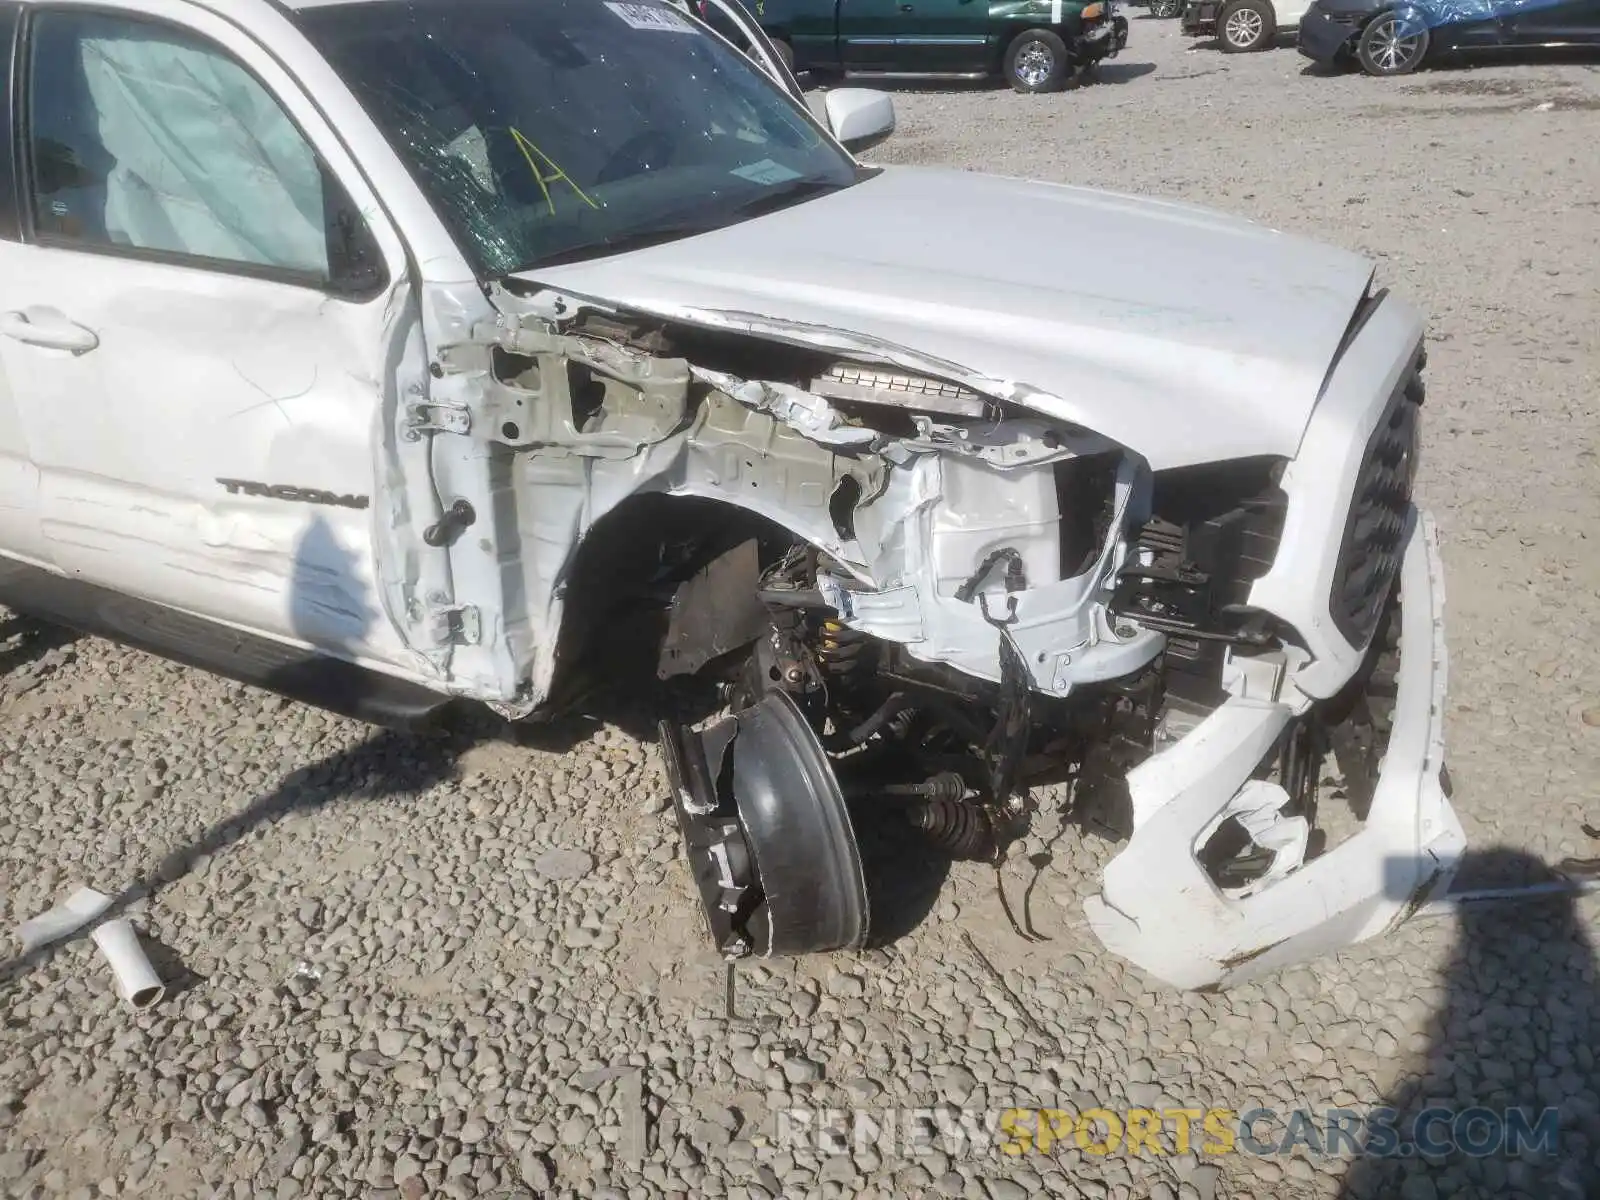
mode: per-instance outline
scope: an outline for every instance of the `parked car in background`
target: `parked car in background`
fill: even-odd
[[[1088,70],[1126,48],[1128,21],[1115,11],[1116,0],[747,0],[746,5],[794,71],[825,79],[856,73],[918,78],[980,78],[1002,75],[1018,92],[1047,92],[1062,89],[1075,72]],[[703,0],[694,0],[703,19],[719,30],[725,21]]]
[[[1391,76],[1411,72],[1430,58],[1452,53],[1536,47],[1600,46],[1600,0],[1412,0],[1399,6],[1392,0],[1313,0],[1299,27],[1297,43],[1300,54],[1327,66],[1357,65],[1370,76]]]
[[[1187,0],[1182,17],[1182,31],[1191,36],[1216,36],[1225,52],[1239,53],[1263,49],[1273,45],[1278,34],[1296,29],[1310,0],[1216,0]]]

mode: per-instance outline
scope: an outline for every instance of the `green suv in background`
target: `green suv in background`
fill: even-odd
[[[1002,74],[1018,92],[1059,91],[1074,72],[1086,71],[1126,47],[1128,20],[1114,12],[1114,0],[751,0],[744,5],[754,15],[796,72],[809,72],[815,77],[841,76],[847,72],[930,78],[978,78]],[[721,28],[715,7],[696,4],[696,11],[715,27]]]

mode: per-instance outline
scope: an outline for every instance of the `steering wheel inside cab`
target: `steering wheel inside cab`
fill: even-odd
[[[667,166],[672,162],[677,146],[677,138],[665,130],[657,128],[643,131],[630,137],[610,156],[597,174],[595,183],[606,184]]]

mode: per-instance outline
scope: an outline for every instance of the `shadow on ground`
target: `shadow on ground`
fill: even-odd
[[[358,744],[287,775],[277,787],[172,852],[117,893],[101,920],[113,920],[188,874],[196,864],[226,850],[235,843],[294,814],[313,812],[333,805],[398,803],[458,778],[458,757],[473,745],[508,733],[505,724],[486,717],[481,723],[424,735],[379,730]],[[937,900],[951,861],[924,846],[898,810],[884,808],[861,815],[857,821],[872,920],[870,944],[880,947],[907,935],[924,920]],[[603,705],[593,716],[516,729],[514,742],[560,753],[583,741],[608,720]],[[0,988],[8,987],[90,931],[85,930],[0,963]],[[172,995],[180,993],[197,981],[174,954],[146,934],[143,941]]]
[[[1450,75],[1481,67],[1502,66],[1546,66],[1567,63],[1600,65],[1600,46],[1580,46],[1566,47],[1552,46],[1548,47],[1515,47],[1450,53],[1428,62],[1412,77],[1425,79],[1430,75]]]
[[[950,871],[952,860],[926,844],[909,826],[904,812],[894,805],[858,803],[851,807],[851,819],[856,833],[867,888],[870,919],[868,947],[883,947],[912,933],[932,911]]]
[[[654,678],[655,653],[641,654],[638,637],[659,651],[658,631],[649,621],[634,621],[602,643],[606,650],[556,707],[572,715],[538,723],[508,722],[480,706],[448,706],[428,713],[418,728],[376,729],[359,743],[292,772],[234,814],[201,831],[123,887],[97,922],[114,920],[235,843],[290,816],[337,805],[398,803],[417,797],[458,777],[460,756],[472,746],[498,739],[556,754],[567,753],[606,726],[616,727],[638,741],[655,742],[658,720],[669,711],[685,723],[707,715],[722,703],[720,693],[687,683],[669,692]],[[361,566],[347,546],[349,535],[319,516],[310,522],[297,543],[288,598],[290,625],[299,640],[320,650],[277,657],[265,669],[252,660],[244,678],[282,696],[328,696],[319,687],[330,661],[358,662],[379,615],[376,597],[366,594]],[[858,825],[872,917],[872,942],[878,946],[905,936],[928,916],[951,862],[925,846],[897,807],[864,814]],[[72,640],[77,635],[32,621],[6,619],[0,626],[0,669],[16,668]],[[385,690],[393,683],[376,673],[351,669],[338,676],[338,711],[350,714],[385,712]],[[0,988],[8,987],[92,930],[88,927],[0,963]],[[174,995],[198,982],[172,951],[144,934],[145,945]],[[649,673],[626,672],[611,662],[649,662]]]
[[[35,663],[54,650],[68,646],[77,640],[78,635],[70,630],[21,616],[0,616],[0,677],[20,670]]]
[[[1100,63],[1085,75],[1079,74],[1071,89],[1109,85],[1115,86],[1136,80],[1156,71],[1156,64],[1149,62],[1131,62],[1118,59]]]
[[[1596,1152],[1600,1145],[1600,1072],[1596,1068],[1596,1048],[1600,1046],[1600,982],[1594,950],[1570,896],[1545,902],[1461,908],[1454,956],[1446,977],[1446,1000],[1432,1022],[1422,1070],[1388,1098],[1396,1145],[1441,1146],[1453,1139],[1458,1148],[1436,1156],[1357,1157],[1343,1182],[1342,1200],[1467,1196],[1561,1200],[1600,1196]],[[1520,850],[1496,848],[1468,855],[1456,888],[1533,882],[1551,878],[1549,868]],[[1514,1109],[1531,1137],[1516,1147],[1505,1144],[1503,1116]],[[1382,1145],[1368,1130],[1368,1149]]]
[[[187,875],[197,862],[220,852],[251,833],[295,813],[312,812],[333,804],[392,801],[414,796],[455,776],[455,760],[465,747],[460,740],[443,737],[426,738],[384,731],[314,764],[290,773],[274,790],[255,799],[241,811],[207,828],[190,842],[172,852],[117,893],[101,921],[126,915],[131,907]],[[7,987],[89,931],[85,930],[0,963],[0,987]]]

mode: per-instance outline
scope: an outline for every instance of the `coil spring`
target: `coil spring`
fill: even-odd
[[[822,624],[817,656],[826,670],[837,677],[845,677],[863,670],[866,665],[865,658],[868,642],[868,635],[852,629],[833,619],[826,619]]]
[[[921,831],[935,847],[954,858],[967,859],[983,859],[988,857],[993,844],[990,821],[984,810],[973,804],[945,799],[939,799],[916,806],[909,813],[912,824]]]

